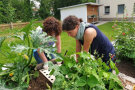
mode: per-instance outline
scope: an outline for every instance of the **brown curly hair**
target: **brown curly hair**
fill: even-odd
[[[49,17],[45,19],[43,23],[43,31],[47,33],[49,35],[53,36],[53,35],[57,36],[61,34],[62,30],[62,26],[60,22],[60,21],[53,17]]]
[[[68,31],[75,29],[76,25],[80,25],[80,21],[81,23],[82,21],[81,17],[80,19],[73,15],[71,15],[67,17],[63,20],[62,28],[63,30]]]

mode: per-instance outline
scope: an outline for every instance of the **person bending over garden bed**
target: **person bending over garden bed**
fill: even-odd
[[[80,52],[83,45],[83,51],[89,52],[97,58],[100,57],[102,58],[103,62],[108,62],[111,56],[111,59],[115,62],[116,58],[115,60],[115,49],[112,44],[109,40],[97,27],[92,24],[84,22],[82,22],[82,19],[80,19],[75,16],[69,15],[71,16],[66,17],[63,22],[62,27],[65,32],[67,32],[68,35],[76,39],[76,52]],[[76,55],[77,58],[80,56]]]
[[[61,40],[60,36],[62,29],[62,27],[60,21],[53,17],[49,17],[45,19],[43,23],[43,27],[42,31],[47,33],[47,35],[55,37],[57,41],[56,40],[57,53],[61,53]],[[47,57],[47,53],[45,52],[40,53],[40,50],[38,49],[33,51],[35,52],[33,53],[36,60],[38,64],[46,62],[48,62],[48,60],[54,60],[55,58],[55,57],[52,53],[51,56],[50,54],[51,58]],[[56,43],[54,42],[49,42],[48,41],[49,45],[53,45]]]

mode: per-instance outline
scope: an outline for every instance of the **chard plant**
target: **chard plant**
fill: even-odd
[[[32,22],[22,29],[17,31],[15,34],[7,37],[0,37],[0,51],[4,57],[13,61],[13,63],[3,64],[5,65],[0,65],[0,81],[5,87],[13,89],[13,88],[17,88],[26,89],[28,87],[31,76],[35,76],[34,77],[38,76],[38,73],[33,70],[33,69],[35,66],[35,64],[31,64],[31,62],[33,54],[33,50],[39,48],[40,50],[40,52],[46,52],[49,58],[50,56],[50,52],[51,54],[53,53],[56,57],[56,54],[54,50],[56,50],[56,48],[52,46],[54,45],[49,45],[49,42],[54,42],[56,41],[53,37],[49,36],[44,32],[41,31],[42,28],[38,27],[36,30],[32,30],[34,26],[33,25],[33,20]],[[11,41],[8,45],[11,51],[12,52],[7,52],[2,50],[1,47],[2,47],[5,40],[12,38],[18,41],[20,41],[20,43],[16,43],[16,41],[12,42]]]
[[[94,57],[93,59],[89,53],[79,53],[80,57],[78,60],[78,63],[76,63],[75,59],[72,57],[63,57],[63,62],[64,62],[61,66],[53,65],[50,61],[49,64],[49,69],[51,70],[50,75],[52,75],[53,74],[56,78],[55,83],[54,81],[53,85],[52,89],[55,90],[123,90],[122,84],[120,80],[118,79],[117,75],[119,72],[117,68],[114,63],[110,60],[109,66],[99,58],[96,60]],[[116,74],[114,74],[111,72],[109,72],[109,70],[110,68],[116,71]]]

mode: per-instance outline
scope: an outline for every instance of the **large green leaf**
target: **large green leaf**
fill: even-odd
[[[108,71],[109,71],[110,67],[109,69],[109,65],[108,67],[107,64],[104,62],[102,62],[102,64],[105,70]]]
[[[83,76],[81,77],[75,81],[76,86],[81,86],[81,87],[85,86],[87,82],[86,81],[86,76]]]
[[[6,38],[7,37],[0,37],[0,49],[3,43]]]
[[[49,75],[53,75],[55,71],[53,68],[50,73],[49,74]]]
[[[28,35],[30,31],[31,29],[32,31],[32,27],[34,20],[31,20],[33,21],[29,21],[31,22],[25,26],[25,27],[20,30],[20,32],[24,32]]]
[[[115,67],[115,71],[118,76],[119,72],[119,71],[117,67]]]
[[[111,69],[115,69],[115,62],[114,64],[112,60],[110,60],[110,65]]]
[[[29,48],[29,47],[22,45],[16,45],[18,46],[13,46],[12,45],[11,50],[15,52],[20,53],[25,50],[28,50]]]
[[[113,89],[115,86],[115,84],[113,80],[110,80],[109,86],[109,90]]]
[[[35,77],[39,77],[39,72],[37,71],[34,72],[34,77],[37,78]]]
[[[66,66],[62,66],[60,67],[61,73],[66,74],[70,73],[69,72],[69,68],[65,67]]]
[[[110,78],[110,74],[107,72],[103,72],[103,76],[108,80]]]
[[[122,83],[121,82],[117,76],[118,75],[114,75],[113,73],[110,73],[110,79],[112,79],[114,83],[118,83],[116,84],[122,87]]]
[[[92,74],[88,77],[87,82],[90,87],[91,88],[92,88],[98,85],[99,83],[98,79]]]
[[[12,36],[15,38],[17,38],[21,40],[24,40],[24,34],[22,33],[23,34],[18,34]]]
[[[6,75],[10,73],[6,71],[8,70],[3,70],[5,71],[0,72],[0,76]]]

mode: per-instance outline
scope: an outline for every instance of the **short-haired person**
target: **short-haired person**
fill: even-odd
[[[57,53],[61,53],[61,40],[60,36],[62,29],[62,27],[60,21],[53,17],[49,17],[45,19],[43,23],[43,27],[42,31],[47,33],[47,35],[55,37],[57,41],[56,40]],[[46,62],[49,60],[54,60],[55,58],[53,54],[49,55],[52,57],[50,58],[46,56],[48,55],[44,52],[40,53],[39,51],[41,50],[38,49],[33,51],[35,52],[33,53],[36,60],[38,64]],[[52,44],[51,45],[55,43],[56,42],[51,42],[48,44]]]
[[[110,58],[110,56],[112,60],[115,61],[115,50],[112,44],[106,36],[94,25],[89,23],[83,22],[81,22],[83,21],[75,16],[71,15],[67,17],[63,20],[63,22],[62,27],[65,32],[67,32],[68,35],[76,39],[76,52],[80,52],[82,48],[83,45],[83,51],[89,52],[96,57],[101,57],[103,61],[107,63],[107,62]],[[78,59],[78,54],[77,57]],[[95,53],[96,51],[96,55]]]

